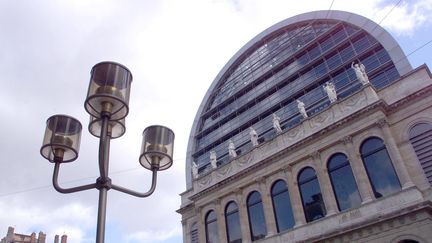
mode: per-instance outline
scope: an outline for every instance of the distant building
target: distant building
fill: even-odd
[[[182,216],[183,243],[249,243],[255,241],[263,243],[308,242],[431,243],[432,234],[432,76],[426,64],[413,69],[401,49],[392,36],[380,26],[370,20],[358,15],[341,11],[316,11],[289,18],[265,30],[242,47],[223,68],[211,85],[198,109],[191,131],[186,162],[186,191],[181,194],[181,205],[178,211]],[[228,154],[234,148],[235,156]]]
[[[38,237],[37,239],[36,237],[36,233],[33,232],[31,235],[27,235],[16,233],[14,232],[14,228],[9,226],[7,234],[0,242],[1,243],[47,243],[46,240],[46,236],[43,232],[39,232]],[[59,241],[59,237],[60,236],[56,235],[54,241],[54,243],[67,243],[67,237],[68,236],[64,235],[61,237],[61,241]]]

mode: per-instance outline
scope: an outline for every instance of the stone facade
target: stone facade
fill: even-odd
[[[222,166],[194,180],[192,189],[182,194],[182,205],[178,212],[183,215],[184,242],[189,242],[191,224],[198,222],[199,242],[206,242],[204,219],[206,211],[214,210],[218,213],[219,239],[226,239],[224,216],[224,205],[230,201],[235,201],[239,206],[239,211],[243,242],[251,242],[248,218],[245,201],[248,194],[255,190],[261,193],[268,232],[267,237],[258,242],[391,242],[397,243],[404,239],[412,239],[422,243],[430,242],[432,238],[432,191],[408,139],[408,129],[418,121],[426,121],[432,123],[432,85],[431,74],[426,66],[421,66],[388,87],[377,92],[372,86],[365,86],[361,91],[335,103],[328,110],[307,119],[297,126],[260,145],[251,152],[238,157],[230,163]],[[403,190],[388,196],[376,200],[358,150],[362,141],[371,136],[381,137],[385,143]],[[361,207],[339,212],[326,168],[327,158],[338,151],[348,155],[362,201]],[[306,224],[296,179],[299,171],[306,166],[312,166],[317,172],[327,212],[326,217]],[[278,178],[286,181],[289,192],[295,220],[295,228],[286,232],[277,233],[274,213],[270,195],[270,187]]]
[[[422,123],[432,125],[432,76],[426,64],[412,70],[409,65],[399,63],[397,69],[401,76],[379,90],[371,84],[363,84],[359,89],[347,96],[341,98],[279,133],[270,139],[266,139],[249,151],[240,154],[227,162],[193,176],[190,167],[191,163],[186,165],[187,183],[187,190],[181,194],[181,206],[177,212],[182,215],[183,239],[184,243],[209,242],[206,218],[209,212],[216,212],[216,223],[216,242],[228,242],[228,230],[226,211],[228,203],[233,202],[238,206],[239,226],[241,233],[241,242],[279,243],[292,242],[357,242],[422,243],[432,242],[432,189],[426,175],[426,170],[421,163],[410,139],[410,131],[416,125]],[[378,194],[361,151],[363,144],[372,138],[382,141],[399,188],[385,195]],[[357,205],[341,211],[329,169],[329,161],[336,154],[346,155],[361,202]],[[302,197],[299,178],[305,168],[311,168],[315,172],[325,213],[321,218],[308,220]],[[288,191],[294,225],[287,230],[279,230],[272,190],[273,185],[280,180],[285,182]],[[261,196],[263,216],[261,220],[265,225],[266,234],[254,239],[251,224],[248,199],[252,192],[258,192]],[[387,35],[382,34],[376,38],[383,42],[393,61],[405,60],[398,47]],[[335,11],[330,13],[334,18],[361,22],[365,29],[369,28],[382,30],[376,25],[368,22],[360,17]],[[311,17],[325,14],[328,12],[320,12],[293,18],[287,22],[304,21]],[[195,119],[189,150],[191,152],[194,144],[194,129],[200,119]],[[276,27],[265,31],[255,39],[260,40],[274,31]],[[207,94],[203,104],[207,102],[215,85],[214,83]],[[430,141],[421,146],[432,152]],[[202,104],[198,112],[198,118],[204,108]],[[248,48],[242,48],[237,57]],[[192,158],[189,151],[188,162]],[[253,45],[253,40],[246,45]],[[284,24],[276,24],[277,28]]]

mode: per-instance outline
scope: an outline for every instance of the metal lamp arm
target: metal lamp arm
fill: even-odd
[[[55,164],[53,176],[52,181],[55,190],[61,193],[70,193],[87,190],[91,189],[96,188],[96,183],[88,184],[86,185],[69,188],[63,188],[59,185],[58,181],[60,164],[61,163],[57,162]]]
[[[118,191],[129,194],[133,196],[140,197],[147,197],[149,196],[155,191],[157,179],[157,170],[158,169],[154,168],[152,170],[152,183],[150,188],[148,192],[142,193],[131,190],[123,187],[112,184],[111,188]]]

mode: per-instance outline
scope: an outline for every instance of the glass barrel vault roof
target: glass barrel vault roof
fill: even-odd
[[[298,124],[302,119],[297,107],[297,98],[303,102],[310,117],[329,106],[330,102],[322,87],[327,82],[334,82],[339,99],[346,97],[360,89],[361,85],[351,67],[352,62],[364,64],[370,81],[375,88],[379,89],[398,79],[403,73],[396,63],[400,61],[407,61],[402,52],[401,60],[394,60],[397,55],[389,54],[385,45],[367,31],[358,25],[337,18],[314,18],[308,20],[298,21],[274,30],[250,44],[246,50],[241,50],[215,81],[204,99],[193,128],[189,145],[188,162],[195,161],[199,168],[200,173],[210,169],[209,151],[216,151],[219,164],[229,163],[228,140],[232,140],[236,146],[237,153],[242,154],[252,149],[250,141],[249,128],[253,127],[259,135],[260,142],[272,139],[276,135],[272,125],[272,114],[274,113],[281,118],[281,126],[284,131]],[[353,14],[337,11],[330,11],[349,16]],[[190,173],[190,166],[186,166],[186,174]],[[380,31],[385,31],[376,24]]]

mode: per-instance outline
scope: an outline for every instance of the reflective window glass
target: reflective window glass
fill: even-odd
[[[352,172],[351,167],[347,158],[344,154],[337,154],[332,156],[329,160],[328,165],[328,171],[331,181],[333,189],[337,202],[339,210],[342,211],[350,208],[359,206],[361,204],[361,200],[355,180]]]
[[[378,198],[391,194],[400,190],[401,188],[400,183],[395,172],[392,162],[388,154],[386,147],[381,139],[374,137],[366,140],[362,145],[360,149],[362,158],[374,192],[376,198]]]
[[[205,220],[206,240],[207,243],[219,243],[218,229],[217,222],[216,214],[212,209],[207,215]]]
[[[242,241],[239,213],[237,205],[235,202],[229,202],[226,207],[225,214],[227,233],[228,242],[231,243],[241,243]]]
[[[271,190],[271,194],[272,198],[273,206],[277,227],[278,232],[293,228],[295,223],[293,215],[292,208],[288,191],[285,181],[281,180],[277,180],[274,184]]]
[[[305,216],[307,222],[311,222],[315,220],[323,217],[326,215],[326,211],[324,203],[320,189],[319,183],[314,170],[310,167],[307,167],[300,172],[298,178],[298,183],[303,205]]]
[[[252,241],[264,238],[267,234],[267,231],[265,218],[260,194],[258,192],[254,191],[249,196],[247,200],[247,205],[249,220],[251,236]]]

